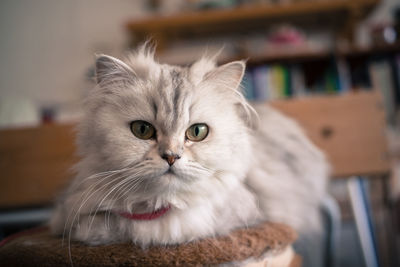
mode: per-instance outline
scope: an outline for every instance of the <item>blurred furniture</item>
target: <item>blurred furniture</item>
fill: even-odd
[[[271,105],[297,120],[303,127],[308,135],[326,154],[333,167],[333,177],[339,179],[347,179],[352,211],[356,222],[358,234],[365,261],[367,267],[379,266],[379,257],[381,257],[382,265],[387,265],[392,253],[387,248],[394,244],[389,236],[392,228],[389,224],[391,220],[390,211],[388,205],[382,206],[385,211],[385,220],[389,223],[384,230],[374,222],[373,214],[366,190],[361,177],[375,178],[380,180],[384,188],[387,187],[390,170],[390,162],[385,133],[385,113],[381,97],[377,90],[369,91],[365,91],[347,95],[326,97],[321,96],[299,99],[272,102]],[[337,229],[338,220],[330,215],[337,213],[333,210],[327,215],[332,217],[330,223],[333,230]],[[377,232],[384,237],[382,241],[377,240]],[[334,249],[336,245],[331,243],[331,252],[336,253]],[[331,235],[331,240],[336,238],[335,230]]]
[[[323,1],[294,1],[276,4],[245,4],[241,6],[229,9],[217,9],[202,11],[189,11],[181,14],[165,16],[152,17],[148,19],[134,20],[127,23],[126,28],[131,34],[133,46],[144,41],[151,37],[157,42],[159,51],[168,46],[168,44],[177,40],[181,40],[197,38],[204,36],[208,37],[225,35],[234,33],[235,34],[247,33],[257,31],[265,31],[267,25],[275,23],[292,23],[308,27],[315,27],[319,25],[333,30],[338,39],[345,39],[352,43],[355,33],[357,23],[369,13],[380,1],[378,0],[327,0]]]
[[[0,168],[2,172],[0,180],[0,239],[16,231],[42,223],[48,219],[51,213],[51,205],[63,187],[68,183],[72,176],[70,169],[76,160],[75,152],[73,126],[71,125],[56,125],[51,124],[39,126],[35,128],[13,129],[0,130]]]
[[[270,104],[285,114],[295,119],[305,130],[307,134],[313,141],[318,146],[326,153],[333,168],[333,177],[338,178],[346,178],[355,175],[375,175],[388,174],[390,167],[388,150],[385,133],[385,114],[380,94],[376,91],[364,91],[356,93],[350,93],[345,95],[327,96],[319,96],[278,101],[271,102]]]
[[[70,180],[71,176],[70,168],[76,160],[75,153],[73,125],[62,125],[50,124],[40,126],[36,128],[18,129],[6,129],[0,131],[0,168],[2,171],[0,182],[0,208],[13,208],[48,205],[53,201],[62,187]]]

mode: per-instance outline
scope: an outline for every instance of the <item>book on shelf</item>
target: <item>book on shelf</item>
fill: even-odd
[[[304,91],[304,86],[298,83],[305,83],[300,72],[297,68],[294,74],[289,67],[275,64],[273,65],[264,64],[250,69],[246,72],[243,84],[246,97],[250,96],[249,100],[259,100],[257,101],[280,99],[292,96],[293,89],[292,80],[295,79],[298,84],[296,87],[296,91]],[[251,92],[248,90],[254,90]]]
[[[306,77],[301,65],[297,64],[264,64],[248,69],[246,73],[243,84],[245,95],[249,100],[255,100],[260,101],[282,99],[307,95],[318,93],[334,93],[348,90],[348,83],[345,85],[344,79],[338,77],[338,71],[332,68],[328,69],[323,76],[318,79],[314,84],[308,87],[306,85]]]
[[[380,90],[382,94],[386,111],[388,121],[392,121],[400,104],[400,54],[392,56],[386,55],[376,58],[365,57],[362,61],[353,61],[341,56],[334,56],[326,61],[325,65],[310,65],[306,62],[287,63],[283,64],[271,63],[262,64],[255,66],[250,66],[246,72],[243,84],[245,95],[249,100],[264,101],[306,96],[316,94],[342,94],[350,91],[359,90]]]
[[[396,107],[398,107],[400,104],[400,54],[398,54],[391,58],[391,60],[392,72],[394,89],[394,94]]]
[[[351,76],[349,66],[343,57],[334,57],[332,60],[333,75],[334,83],[336,87],[336,91],[340,93],[344,93],[349,91],[350,89],[351,91]]]
[[[247,71],[246,70],[244,77],[243,76],[242,87],[243,93],[246,99],[251,100],[255,100],[254,89],[254,83],[252,75]]]
[[[261,66],[259,66],[255,68],[251,71],[249,75],[253,77],[252,81],[254,82],[254,86],[251,87],[255,90],[254,91],[253,95],[255,100],[261,101],[270,99],[271,95],[268,87],[270,84],[268,78],[269,80],[268,73],[268,67],[265,65]]]
[[[394,85],[393,81],[392,72],[391,66],[389,60],[380,60],[378,61],[374,61],[369,64],[369,73],[371,81],[371,87],[381,91],[385,108],[387,120],[392,121],[394,117],[395,113]]]
[[[289,72],[291,83],[291,88],[290,92],[291,92],[293,96],[302,97],[300,96],[305,96],[307,93],[305,82],[305,79],[303,70],[299,64],[296,64],[292,65]]]

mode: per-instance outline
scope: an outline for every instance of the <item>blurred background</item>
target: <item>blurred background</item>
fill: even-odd
[[[93,66],[96,52],[118,57],[150,38],[157,44],[157,57],[161,62],[187,65],[205,53],[212,54],[221,51],[219,63],[246,58],[248,65],[243,85],[244,95],[251,101],[267,101],[299,120],[310,136],[326,152],[333,163],[334,170],[329,189],[336,200],[325,211],[327,218],[327,231],[332,234],[332,244],[326,248],[330,266],[398,266],[400,171],[399,107],[400,103],[400,0],[169,0],[62,0],[58,1],[44,0],[2,0],[0,4],[0,167],[5,172],[0,177],[0,239],[16,231],[42,223],[49,215],[51,202],[70,177],[69,167],[75,161],[72,128],[82,114],[81,101],[94,85]]]

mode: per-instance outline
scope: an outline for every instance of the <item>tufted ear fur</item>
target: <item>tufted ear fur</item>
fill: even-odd
[[[99,55],[96,60],[96,65],[95,63],[96,71],[96,80],[98,85],[102,86],[109,85],[107,84],[120,81],[125,82],[132,80],[136,77],[135,72],[126,64],[120,60],[110,56],[104,55]]]
[[[238,89],[244,75],[245,69],[245,63],[242,61],[233,61],[235,62],[228,63],[219,67],[212,71],[211,71],[205,75],[204,80],[216,83],[230,89],[236,90]]]
[[[236,107],[238,115],[242,120],[246,126],[252,129],[256,129],[258,126],[258,116],[255,110],[251,107],[242,94],[240,89],[240,85],[244,75],[245,71],[245,63],[242,61],[235,61],[221,66],[207,73],[204,78],[204,81],[218,85],[218,89],[222,87],[226,89],[231,90],[232,94],[229,94],[232,98]]]

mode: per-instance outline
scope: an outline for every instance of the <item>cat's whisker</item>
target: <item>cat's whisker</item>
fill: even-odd
[[[113,177],[114,174],[120,174],[121,172],[128,171],[131,169],[129,168],[126,168],[116,171],[110,175],[107,175],[109,176],[103,178],[97,182],[93,187],[93,185],[88,188],[85,196],[82,196],[85,192],[85,190],[83,193],[79,199],[81,199],[87,196],[93,188],[94,187],[101,183],[102,183],[107,179]],[[106,186],[112,183],[114,181],[111,181],[104,185]],[[135,166],[139,166],[142,164],[140,163]],[[120,179],[122,177],[120,176],[116,178]],[[104,188],[104,186],[101,187]]]
[[[148,173],[148,170],[142,170],[144,171],[141,172],[137,171],[135,175],[139,177],[129,177],[129,181],[127,181],[128,183],[123,186],[121,185],[119,189],[116,191],[111,200],[111,203],[109,207],[107,207],[108,213],[108,228],[109,226],[109,219],[111,214],[112,208],[113,207],[115,202],[124,197],[125,197],[126,194],[135,192],[139,187],[139,185],[143,182],[136,178],[143,176],[142,175],[147,173],[142,172],[147,171]],[[144,190],[145,192],[148,184],[149,183],[145,183],[145,187]]]
[[[124,194],[123,192],[116,201],[117,201],[123,197],[127,194],[130,193],[134,193],[139,187],[139,186],[142,182],[138,180],[134,180],[130,182],[133,184],[129,185],[128,184],[129,188],[126,188]]]
[[[114,201],[117,201],[122,198],[126,196],[128,193],[132,193],[131,194],[135,192],[143,182],[143,181],[138,180],[134,179],[131,179],[133,180],[129,182],[131,183],[128,183],[126,188],[124,189],[126,190],[122,190],[120,196]],[[147,184],[149,183],[145,183],[145,187],[147,187]]]
[[[110,175],[107,175],[98,180],[96,183],[92,184],[89,188],[84,190],[79,198],[77,198],[77,199],[73,205],[67,217],[64,227],[63,233],[62,244],[64,244],[65,233],[67,224],[68,224],[70,217],[75,209],[75,207],[79,204],[81,200],[87,196],[95,187],[103,182],[107,179],[113,176],[113,174],[108,174]]]
[[[77,224],[79,224],[80,211],[81,209],[88,200],[97,192],[101,190],[106,187],[114,181],[112,180],[103,185],[99,188],[92,192],[93,189],[98,185],[102,183],[106,180],[111,178],[116,174],[120,172],[120,170],[118,170],[100,179],[95,183],[88,188],[83,191],[80,197],[75,203],[69,214],[65,223],[63,235],[63,242],[64,240],[66,227],[70,221],[69,218],[75,210],[75,214],[70,224],[69,237],[69,241],[70,243],[71,232],[75,222],[78,216],[78,220]],[[76,211],[75,207],[79,204],[77,203],[81,203],[80,207]]]
[[[106,195],[105,195],[97,206],[96,210],[92,216],[91,214],[92,218],[91,221],[89,225],[88,231],[90,231],[91,228],[96,215],[102,204],[107,198],[110,194],[114,192],[117,188],[119,189],[124,185],[127,183],[129,184],[130,180],[134,179],[143,175],[140,171],[135,171],[135,175],[129,174],[131,173],[127,173],[117,178],[123,180],[118,183],[119,184],[113,185],[113,186]],[[137,167],[146,164],[139,164],[134,167]]]
[[[112,185],[112,186],[109,190],[109,191],[114,190],[114,187],[118,187],[119,184],[124,182],[125,179],[130,177],[132,175],[130,174],[126,173],[116,178],[119,180],[116,181],[114,180],[113,182],[117,182],[117,184]],[[94,207],[90,210],[89,214],[91,214]],[[123,180],[119,182],[118,181],[120,180]],[[102,203],[98,204],[101,205],[101,204]]]
[[[130,167],[128,166],[126,167],[124,167],[121,169],[106,171],[98,173],[93,174],[87,177],[80,180],[79,183],[73,184],[72,183],[72,188],[79,188],[83,183],[88,181],[89,180],[94,179],[100,177],[104,175],[111,175],[120,173],[125,171],[129,169]]]
[[[123,191],[124,187],[124,186],[120,186],[116,192],[112,195],[109,202],[110,202],[106,209],[104,220],[105,220],[105,225],[107,229],[110,229],[110,219],[112,210],[116,201],[116,197],[119,196],[121,191]],[[129,179],[125,179],[127,180],[127,184],[126,186],[128,186],[131,181]]]
[[[139,180],[135,179],[127,179],[127,183],[126,186],[120,186],[120,188],[115,192],[110,201],[110,205],[107,208],[107,210],[105,216],[108,214],[107,219],[107,227],[110,228],[110,218],[113,207],[115,203],[116,202],[122,197],[124,196],[126,191],[127,191],[126,187],[130,187],[130,185],[131,183],[136,184],[140,182]]]
[[[75,221],[78,215],[78,223],[76,224],[79,224],[79,219],[80,213],[79,215],[80,210],[87,201],[97,192],[101,190],[107,186],[114,181],[110,181],[94,191],[84,200],[79,208],[75,213],[74,217],[71,222],[68,235],[68,249],[70,261],[73,266],[71,250],[71,236],[72,230],[74,226]],[[102,179],[92,187],[92,185],[88,191],[94,190],[92,189],[98,184],[104,180],[110,178],[108,177],[112,177],[112,175],[108,175],[110,176],[107,176]],[[63,235],[63,240],[64,238],[64,236],[65,232]],[[66,222],[67,225],[68,221],[68,219]],[[73,210],[72,208],[71,213]]]
[[[191,168],[204,171],[207,172],[213,172],[213,170],[200,164],[192,162],[189,162],[186,166],[186,168]]]
[[[89,215],[93,217],[92,218],[88,228],[88,231],[90,231],[92,225],[96,215],[101,206],[104,201],[114,190],[118,188],[122,185],[126,183],[128,183],[127,182],[126,178],[130,176],[128,175],[124,175],[126,176],[122,176],[118,178],[123,180],[118,183],[119,184],[113,185],[113,186],[109,191],[106,195],[105,193],[105,195],[97,206],[97,207],[93,215],[91,215]],[[91,212],[89,213],[91,214]]]
[[[70,214],[69,214],[65,224],[66,225],[70,223],[70,228],[69,235],[70,237],[71,229],[74,225],[76,218],[78,218],[78,220],[77,224],[79,225],[79,218],[80,214],[79,213],[81,209],[88,200],[97,192],[101,190],[109,184],[112,182],[109,182],[103,185],[99,188],[92,192],[93,189],[99,184],[109,177],[105,177],[104,179],[97,182],[97,183],[90,187],[82,193],[87,193],[84,198],[77,199],[79,200],[76,202],[81,204],[79,208],[76,211],[75,208],[71,209],[71,210]],[[75,214],[71,222],[69,220],[70,216],[75,210]],[[63,237],[65,234],[64,232]],[[76,205],[73,206],[76,207]],[[78,201],[81,200],[80,202]]]
[[[145,187],[147,187],[148,183],[149,182],[146,182],[138,180],[133,180],[132,182],[132,186],[131,184],[130,187],[125,190],[126,192],[122,194],[119,198],[125,197],[124,196],[128,193],[133,193],[138,189],[141,184],[145,183]],[[144,174],[146,173],[142,173],[142,175]],[[119,200],[118,198],[117,200]]]
[[[137,178],[139,178],[141,173],[137,172],[136,171],[136,176],[139,176],[137,177],[136,177],[131,174],[130,175],[127,179],[129,180],[129,183],[125,186],[128,187],[129,187],[131,183],[134,185],[136,185],[140,183],[141,181]],[[121,194],[125,188],[121,186],[121,188],[117,190],[118,194],[118,195],[114,196],[116,195],[112,196],[116,198],[115,202],[116,201],[118,201]]]

